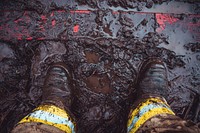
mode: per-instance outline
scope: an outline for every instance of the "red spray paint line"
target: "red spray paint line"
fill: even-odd
[[[20,21],[24,21],[22,19],[18,19],[13,22],[18,23]]]
[[[37,38],[37,40],[44,40],[46,38],[42,37],[41,38]]]
[[[32,37],[28,37],[28,38],[25,39],[27,40],[32,40],[33,38]]]
[[[79,31],[79,25],[75,25],[73,29],[73,30],[75,33]]]
[[[54,27],[56,24],[56,20],[54,20],[56,19],[52,20],[52,26]]]
[[[174,17],[169,14],[161,14],[157,13],[156,15],[156,19],[157,23],[161,26],[157,29],[157,32],[160,32],[165,29],[166,25],[166,23],[172,24],[178,21],[179,19]]]
[[[161,27],[157,29],[157,32],[160,32],[166,28],[166,23],[172,24],[178,21],[180,19],[172,17],[170,14],[165,14],[149,12],[136,12],[139,14],[155,14],[156,16],[156,20],[160,26]],[[76,13],[81,14],[88,14],[94,11],[84,10],[71,10],[70,13],[72,14]],[[55,11],[50,14],[51,18],[52,17],[54,16],[54,12],[60,12],[58,13],[66,12],[67,14],[67,11],[61,10],[57,11]],[[74,32],[78,32],[79,30],[79,25],[75,25],[73,29]],[[41,19],[46,22],[47,18],[45,15],[41,15]],[[22,36],[25,34],[20,34],[22,35],[18,35],[14,36],[16,37],[20,40],[22,40]],[[56,24],[56,20],[52,20],[52,23],[51,21],[52,26],[55,26]],[[123,12],[113,11],[114,14],[125,13],[127,12]],[[41,30],[41,31],[45,31],[44,26],[40,26]],[[34,39],[32,37],[28,37],[27,39],[26,37],[26,40],[30,40]],[[37,38],[37,40],[43,40],[46,38]],[[200,15],[193,14],[192,16],[196,17]],[[15,23],[17,23],[22,20],[19,19],[18,21],[17,19]],[[1,31],[2,30],[6,28],[0,27]],[[199,23],[195,25],[196,27]],[[191,24],[189,25],[194,25],[192,24]],[[25,35],[28,36],[28,35],[29,34]],[[26,21],[25,19],[24,21]]]
[[[41,19],[43,20],[47,20],[47,17],[45,15],[41,15]]]
[[[52,12],[50,16],[53,17],[54,16],[54,12]]]
[[[77,13],[84,14],[88,14],[92,11],[86,10],[76,10],[72,11],[71,9],[70,13]]]
[[[72,13],[77,13],[84,14],[88,14],[92,11],[86,10],[70,10],[69,12]],[[63,10],[57,10],[55,11],[53,12],[56,12],[60,13],[67,12],[69,11]],[[50,16],[52,16],[50,17],[54,16],[54,13],[52,12]]]

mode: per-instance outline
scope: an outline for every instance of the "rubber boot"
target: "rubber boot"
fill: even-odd
[[[72,85],[70,84],[71,82],[71,77],[65,65],[63,64],[54,64],[48,69],[45,80],[44,85],[43,91],[42,104],[52,104],[58,107],[69,111],[71,106],[72,98],[71,91]]]
[[[128,133],[134,133],[141,129],[145,122],[149,121],[152,118],[161,114],[173,116],[175,115],[173,111],[170,108],[165,99],[166,97],[168,85],[167,75],[167,71],[165,66],[163,62],[157,59],[150,59],[142,63],[137,83],[137,98],[132,107],[130,112],[129,117],[127,128]]]
[[[127,132],[130,133],[161,133],[168,132],[172,133],[176,132],[187,133],[199,133],[199,127],[193,123],[183,120],[177,116],[175,114],[172,110],[168,104],[165,99],[167,95],[168,84],[167,75],[167,71],[165,65],[161,60],[157,59],[149,59],[142,64],[139,75],[137,83],[137,94],[138,92],[137,98],[132,107],[128,118],[127,128]]]
[[[165,98],[166,98],[168,90],[168,85],[167,72],[166,68],[164,64],[161,60],[157,59],[150,59],[144,62],[143,63],[140,70],[138,79],[137,88],[138,96],[145,95],[154,95],[161,96]]]
[[[70,109],[72,101],[72,86],[70,85],[71,81],[71,78],[69,73],[64,64],[55,64],[51,66],[50,66],[47,72],[44,84],[43,91],[42,103],[30,113],[26,116],[20,121],[18,123],[12,132],[15,133],[21,132],[24,133],[30,132],[31,133],[41,133],[45,132],[62,133],[66,132],[69,133],[75,133],[76,131],[76,123],[74,117],[71,112]]]

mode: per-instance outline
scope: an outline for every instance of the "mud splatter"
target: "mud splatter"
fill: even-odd
[[[161,0],[128,1],[94,1],[83,0],[71,1],[32,1],[16,0],[14,1],[3,1],[0,4],[1,10],[0,15],[2,19],[0,21],[0,110],[0,128],[3,133],[9,132],[15,124],[41,102],[42,89],[46,71],[49,65],[53,63],[62,61],[69,66],[70,70],[73,74],[75,87],[73,91],[75,95],[72,110],[77,120],[79,129],[78,132],[97,132],[101,133],[112,132],[126,132],[126,124],[130,107],[134,101],[134,95],[137,88],[134,87],[140,64],[146,59],[150,57],[159,57],[165,62],[168,68],[169,80],[169,93],[167,99],[173,110],[181,117],[196,122],[200,121],[199,114],[200,74],[199,33],[199,21],[198,8],[192,10],[186,14],[166,13],[155,12],[154,6],[167,8],[168,1]],[[187,0],[184,6],[189,8],[199,6],[195,1],[189,4]],[[149,12],[145,12],[148,7]],[[144,12],[137,12],[143,10]]]

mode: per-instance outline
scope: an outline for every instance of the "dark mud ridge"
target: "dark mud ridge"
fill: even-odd
[[[72,110],[77,120],[80,133],[94,132],[101,133],[126,133],[126,124],[129,110],[135,99],[135,84],[139,69],[140,64],[146,59],[150,57],[157,57],[162,59],[166,64],[168,68],[169,90],[168,88],[167,100],[177,115],[184,119],[190,120],[196,123],[200,121],[200,43],[199,33],[200,25],[199,7],[199,1],[171,2],[164,0],[118,1],[114,0],[106,1],[85,0],[69,1],[56,1],[52,0],[30,1],[28,2],[24,0],[6,1],[3,0],[0,4],[0,79],[0,132],[5,133],[9,132],[15,124],[33,109],[41,103],[42,89],[46,71],[50,64],[61,61],[68,65],[73,75],[75,88],[73,88],[74,101],[72,106]],[[175,2],[178,8],[171,13],[166,10]],[[166,13],[155,12],[154,7],[159,9],[160,5]],[[182,3],[188,10],[184,9],[185,13],[180,7]],[[130,9],[137,9],[136,11]]]

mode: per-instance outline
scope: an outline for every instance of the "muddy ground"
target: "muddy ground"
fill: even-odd
[[[111,133],[122,133],[126,132],[126,127],[127,117],[130,107],[134,101],[135,83],[139,67],[142,61],[150,57],[159,57],[167,64],[168,70],[169,87],[167,100],[177,115],[184,119],[192,120],[194,123],[200,122],[200,32],[200,5],[199,1],[174,1],[170,2],[166,0],[119,0],[121,1],[111,0],[108,2],[104,0],[78,0],[74,1],[54,0],[28,1],[24,0],[16,0],[12,1],[2,0],[0,2],[0,107],[0,132],[5,133],[9,132],[17,122],[33,109],[40,104],[45,73],[50,63],[62,61],[70,67],[72,72],[75,86],[73,90],[74,94],[74,99],[72,110],[78,122],[78,132],[84,133],[88,132]]]

